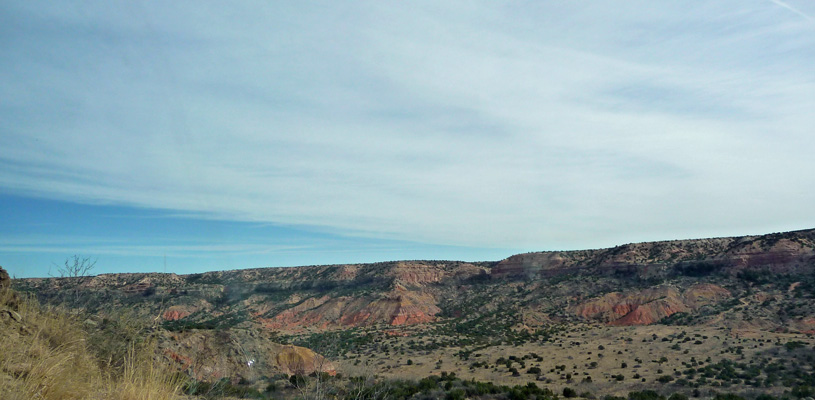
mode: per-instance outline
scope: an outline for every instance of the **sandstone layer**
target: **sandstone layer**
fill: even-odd
[[[682,293],[676,288],[664,286],[633,292],[626,293],[612,292],[574,306],[571,310],[575,315],[591,320],[597,320],[613,325],[648,325],[679,312],[689,312],[705,305],[722,301],[729,298],[730,294],[726,289],[710,284],[697,284],[690,287]]]

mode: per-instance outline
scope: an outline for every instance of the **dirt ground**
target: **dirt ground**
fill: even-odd
[[[433,340],[417,332],[410,336],[388,338],[387,345],[394,350],[389,354],[348,354],[349,358],[337,362],[340,371],[353,371],[366,365],[384,377],[419,379],[427,376],[453,372],[462,379],[493,382],[498,384],[521,385],[531,381],[559,393],[565,387],[571,387],[579,393],[617,394],[622,395],[634,390],[657,389],[668,389],[673,392],[692,393],[693,387],[676,384],[676,380],[682,378],[680,372],[690,368],[698,368],[724,360],[747,363],[752,360],[773,359],[784,351],[783,343],[793,340],[802,342],[811,348],[815,342],[811,336],[757,331],[736,331],[723,328],[654,325],[635,327],[614,327],[594,325],[579,325],[559,333],[549,342],[527,343],[519,346],[503,345],[480,349],[464,348],[473,351],[466,361],[458,355],[462,348],[443,348],[430,351],[410,350],[409,341]],[[513,355],[517,360],[510,364],[520,374],[515,377],[505,363],[496,365],[498,358],[509,359]],[[666,375],[673,378],[668,387],[657,379]],[[727,390],[736,392],[748,389],[730,386]],[[701,384],[700,390],[722,389]],[[527,373],[533,367],[539,368],[541,373]],[[772,388],[768,390],[781,392],[783,388]]]

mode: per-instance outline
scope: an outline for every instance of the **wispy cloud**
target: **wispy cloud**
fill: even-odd
[[[0,253],[54,253],[62,255],[71,254],[80,254],[96,256],[140,256],[201,257],[210,257],[214,255],[223,254],[238,256],[246,255],[269,254],[290,251],[304,251],[308,246],[241,243],[193,243],[179,244],[170,242],[162,244],[131,244],[119,239],[113,239],[102,237],[84,237],[49,235],[26,235],[22,237],[16,236],[3,237],[0,246]]]
[[[809,21],[814,22],[815,22],[815,18],[788,4],[788,3],[778,0],[768,0],[775,4],[788,10],[804,18]]]
[[[732,1],[701,5],[680,2],[577,5],[568,3],[513,6],[491,3],[368,3],[355,6],[280,4],[226,12],[185,3],[147,10],[138,5],[2,4],[0,27],[4,57],[0,63],[3,133],[0,137],[0,187],[14,192],[89,203],[108,203],[160,209],[205,217],[303,226],[342,234],[472,246],[586,247],[638,240],[767,231],[815,225],[809,212],[815,193],[803,189],[815,183],[812,128],[815,124],[814,38],[807,29],[763,12],[758,2]],[[811,19],[782,1],[772,2]]]

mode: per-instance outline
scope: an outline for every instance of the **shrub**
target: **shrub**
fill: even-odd
[[[652,390],[647,390],[643,391],[636,392],[630,392],[628,396],[628,400],[664,400],[664,397],[660,395],[656,392]]]
[[[794,387],[791,392],[794,396],[798,398],[813,397],[815,394],[815,390],[810,386],[804,385],[800,385]]]
[[[805,343],[798,341],[789,341],[784,344],[784,346],[788,351],[792,351],[799,348],[805,347]]]
[[[740,396],[731,393],[723,394],[717,393],[714,398],[714,400],[746,400],[746,399]]]

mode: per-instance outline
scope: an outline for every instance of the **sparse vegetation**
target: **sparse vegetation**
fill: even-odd
[[[3,344],[3,350],[0,354],[0,397],[11,400],[46,399],[82,399],[99,398],[128,400],[145,399],[168,400],[174,398],[182,382],[163,364],[157,364],[154,358],[155,343],[147,340],[140,343],[132,342],[126,344],[124,354],[120,354],[123,343],[112,344],[101,339],[105,337],[113,341],[120,340],[116,336],[100,335],[93,341],[82,340],[88,336],[78,316],[58,307],[42,306],[28,296],[19,296],[15,307],[19,320],[0,322],[0,340]],[[12,292],[8,290],[0,290],[0,304],[6,304]],[[102,354],[111,354],[106,358],[102,358]]]
[[[13,283],[20,291],[39,298],[43,312],[64,315],[66,328],[44,330],[40,336],[52,353],[38,352],[58,369],[63,358],[76,365],[90,365],[77,378],[87,389],[77,389],[80,398],[113,391],[114,382],[162,382],[166,378],[134,377],[151,363],[142,354],[159,354],[153,361],[172,358],[176,369],[193,376],[196,352],[204,361],[221,356],[241,370],[223,380],[223,370],[179,384],[177,393],[204,398],[391,398],[395,399],[536,398],[605,398],[611,392],[630,400],[682,400],[701,398],[768,400],[812,397],[815,386],[815,338],[811,335],[815,281],[810,260],[781,273],[762,267],[733,271],[727,262],[706,260],[709,249],[758,249],[762,243],[722,241],[692,244],[629,245],[596,251],[564,252],[560,256],[569,271],[551,276],[493,274],[496,263],[416,262],[401,276],[398,263],[214,272],[179,277],[145,274],[102,277],[78,291],[70,279],[21,280]],[[282,376],[267,348],[246,345],[255,342],[287,344],[311,348],[335,362],[337,375],[297,373]],[[70,344],[57,333],[78,328],[85,344]],[[72,348],[88,359],[58,356]],[[611,265],[603,261],[616,257],[628,261]],[[815,233],[801,239],[811,247]],[[3,372],[14,378],[37,375]],[[9,372],[19,367],[5,361]],[[65,304],[63,311],[51,305]],[[189,349],[169,345],[183,343]]]

